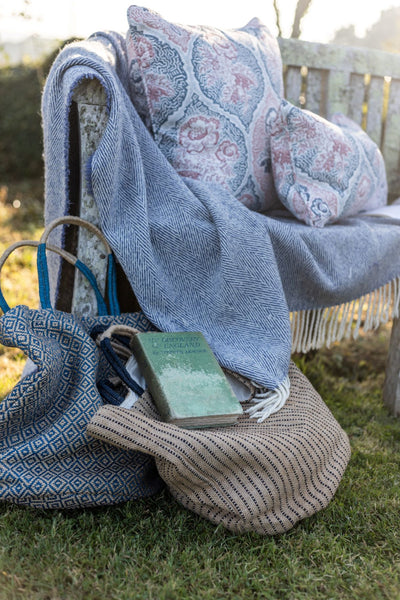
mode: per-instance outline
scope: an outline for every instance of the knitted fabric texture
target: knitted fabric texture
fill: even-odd
[[[87,171],[100,215],[101,227],[125,273],[147,318],[161,331],[202,331],[221,365],[250,378],[269,389],[276,389],[286,380],[290,361],[291,335],[289,311],[312,310],[348,302],[374,290],[400,275],[400,262],[393,259],[400,254],[400,222],[370,217],[350,218],[318,230],[296,221],[287,211],[278,219],[249,210],[229,192],[218,185],[180,177],[162,154],[138,115],[128,95],[129,83],[125,44],[120,36],[101,34],[86,41],[72,44],[59,54],[51,70],[43,95],[43,113],[46,196],[45,208],[46,222],[69,212],[69,165],[68,161],[69,117],[73,89],[85,78],[97,78],[106,90],[109,109],[108,123],[99,146],[91,158]]]
[[[100,377],[109,378],[114,374],[103,352],[99,351],[92,336],[112,326],[132,327],[137,331],[150,331],[154,328],[141,312],[120,314],[115,286],[114,265],[109,254],[109,278],[106,293],[113,314],[108,314],[108,310],[90,270],[73,256],[62,253],[64,258],[86,275],[89,283],[98,293],[98,316],[77,318],[73,315],[52,309],[49,296],[46,250],[60,251],[46,243],[48,230],[44,230],[39,243],[29,240],[13,243],[0,258],[0,272],[10,254],[20,246],[38,247],[37,277],[41,309],[30,309],[22,304],[11,309],[0,288],[0,308],[4,313],[0,318],[0,344],[20,349],[28,359],[27,367],[19,381],[0,404],[0,500],[41,508],[70,508],[111,504],[148,496],[157,492],[163,484],[157,472],[153,459],[145,454],[122,451],[89,438],[86,433],[86,425],[103,402],[98,389]],[[102,234],[96,228],[75,217],[67,220],[88,229],[103,243],[102,252],[110,253]]]
[[[124,449],[139,450],[154,457],[159,473],[175,499],[185,507],[216,524],[221,524],[235,533],[254,531],[260,534],[274,535],[287,531],[299,521],[326,507],[335,493],[350,458],[350,448],[347,436],[306,377],[291,363],[290,368],[291,394],[284,407],[261,424],[243,415],[237,425],[225,428],[202,430],[186,430],[160,421],[150,397],[144,395],[131,410],[109,406],[102,407],[92,419],[87,428],[89,435]]]
[[[88,437],[85,430],[90,418],[103,403],[96,385],[97,375],[110,372],[105,361],[99,354],[89,333],[94,326],[106,327],[114,323],[134,326],[147,331],[151,326],[141,313],[88,318],[81,321],[66,313],[49,310],[32,310],[25,306],[16,306],[0,318],[0,344],[20,348],[32,361],[35,369],[20,380],[0,405],[0,499],[17,504],[49,509],[108,505],[148,496],[157,492],[162,485],[151,457],[138,453],[117,451]]]

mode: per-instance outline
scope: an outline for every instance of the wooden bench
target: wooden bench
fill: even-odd
[[[362,48],[342,47],[329,44],[318,44],[292,39],[279,39],[284,66],[285,96],[292,103],[315,112],[328,119],[335,112],[342,112],[361,125],[381,148],[385,161],[389,186],[389,202],[400,196],[400,55]],[[104,91],[96,80],[86,80],[75,91],[73,108],[71,115],[71,212],[98,224],[96,205],[87,188],[85,177],[85,164],[97,145],[107,121]],[[400,416],[400,319],[394,319],[384,389],[384,401],[392,413]],[[71,250],[76,250],[80,258],[90,266],[104,286],[105,274],[104,261],[98,259],[99,253],[83,229],[76,239],[76,233],[68,232],[67,244]],[[73,275],[66,272],[65,276],[76,278],[69,298],[63,298],[62,309],[87,314],[91,312],[93,304],[91,291],[79,273]],[[124,299],[123,308],[132,311],[135,307],[135,299],[122,274],[119,280],[124,290],[120,296]],[[346,328],[342,328],[330,341],[338,341]],[[310,345],[297,347],[295,342],[293,350],[308,350]],[[295,314],[291,324],[296,322]]]

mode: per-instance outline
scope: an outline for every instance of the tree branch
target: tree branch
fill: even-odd
[[[278,29],[278,36],[281,37],[282,37],[282,31],[280,21],[280,10],[278,5],[277,0],[273,0],[273,7],[275,12],[277,31]]]
[[[296,7],[295,15],[292,29],[291,38],[299,38],[301,34],[301,30],[300,25],[303,18],[307,12],[313,0],[298,0]]]

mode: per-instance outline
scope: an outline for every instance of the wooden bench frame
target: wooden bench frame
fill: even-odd
[[[385,160],[389,189],[389,202],[400,196],[400,55],[362,48],[342,47],[329,44],[318,44],[292,39],[279,39],[284,67],[285,97],[291,102],[328,118],[335,112],[342,112],[362,126],[381,149]],[[85,165],[98,144],[107,121],[107,111],[104,91],[96,80],[85,80],[74,92],[74,107],[71,113],[71,212],[98,224],[97,208],[85,181]],[[393,415],[400,416],[400,320],[396,318],[393,323],[383,394],[385,403]],[[105,266],[93,241],[83,229],[76,240],[70,239],[70,246],[74,246],[80,258],[91,267],[103,286],[105,278]],[[79,273],[77,272],[68,308],[78,313],[90,313],[93,305],[91,291]],[[127,304],[132,311],[132,293],[126,292],[130,298]]]

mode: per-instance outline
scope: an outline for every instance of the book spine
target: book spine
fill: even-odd
[[[157,373],[153,369],[149,360],[140,342],[139,338],[136,335],[131,342],[131,348],[140,368],[154,402],[158,409],[163,420],[167,422],[171,420],[172,416],[169,409],[169,405],[160,380]]]

